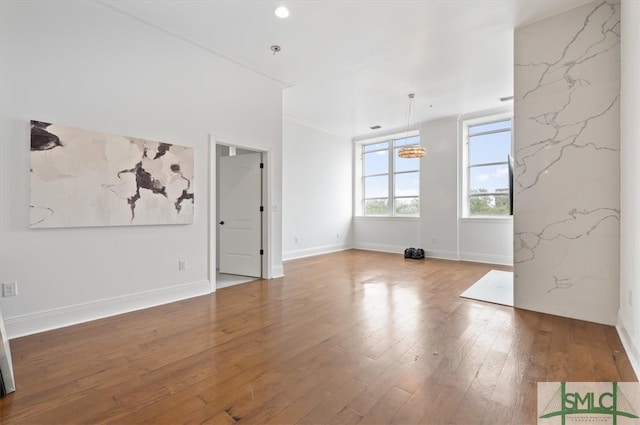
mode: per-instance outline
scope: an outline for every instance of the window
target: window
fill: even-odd
[[[362,179],[361,198],[362,203],[361,208],[356,208],[365,216],[396,216],[415,217],[419,216],[419,168],[420,162],[418,158],[399,158],[397,152],[400,147],[419,144],[419,135],[412,136],[379,142],[365,143],[360,146],[362,159],[361,170]]]
[[[510,215],[509,180],[509,171],[508,158],[511,153],[511,118],[497,118],[470,121],[464,122],[464,138],[466,142],[465,168],[466,174],[466,186],[464,191],[466,204],[464,209],[466,217],[483,216],[506,216]]]

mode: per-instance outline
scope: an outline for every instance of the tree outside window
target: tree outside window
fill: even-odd
[[[467,194],[468,216],[506,216],[510,214],[509,188],[509,174],[508,157],[511,152],[511,118],[494,121],[490,121],[467,126]]]

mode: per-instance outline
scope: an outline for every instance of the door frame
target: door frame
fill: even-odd
[[[209,172],[208,179],[209,183],[208,226],[208,276],[211,292],[216,292],[217,246],[216,248],[217,234],[217,219],[216,215],[217,205],[217,177],[216,146],[219,145],[249,150],[262,154],[262,161],[264,165],[262,183],[262,198],[264,209],[261,226],[262,230],[262,242],[264,253],[262,260],[262,268],[261,273],[263,279],[272,279],[271,255],[272,251],[272,234],[271,230],[272,216],[271,202],[272,184],[270,161],[270,151],[259,147],[227,142],[209,133]]]

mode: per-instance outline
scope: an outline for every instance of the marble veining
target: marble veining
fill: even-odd
[[[552,136],[516,150],[516,158],[518,170],[514,180],[517,191],[521,193],[530,189],[537,184],[541,176],[562,160],[565,151],[570,148],[577,149],[592,149],[596,151],[603,150],[618,152],[620,148],[598,145],[594,140],[586,140],[583,134],[591,121],[603,116],[609,112],[614,106],[619,104],[619,95],[606,105],[597,114],[592,115],[581,121],[562,124],[558,123],[558,116],[571,102],[571,93],[568,94],[567,100],[560,110],[531,117],[538,124],[551,127],[555,130]],[[543,151],[548,158],[544,161],[536,161],[535,156]]]
[[[547,293],[550,293],[555,290],[569,289],[573,286],[572,279],[570,278],[561,278],[557,276],[552,276],[554,280],[554,286],[547,291]]]
[[[531,78],[523,82],[524,87],[516,88],[516,101],[522,101],[535,96],[559,96],[558,100],[549,97],[549,104],[538,113],[526,118],[545,128],[545,137],[522,146],[517,146],[515,152],[518,169],[515,179],[516,190],[521,192],[531,189],[539,180],[541,175],[560,162],[567,148],[619,151],[619,147],[609,145],[607,140],[592,141],[585,133],[591,122],[609,113],[613,107],[619,106],[619,92],[612,92],[610,101],[599,105],[596,109],[586,115],[573,116],[566,112],[582,100],[574,98],[592,84],[585,69],[607,52],[617,49],[619,57],[620,31],[619,3],[615,2],[602,2],[597,4],[584,19],[582,23],[566,44],[557,58],[548,61],[515,63],[515,73],[531,73]],[[544,161],[535,161],[535,156],[543,151],[546,157]]]
[[[524,308],[604,323],[615,323],[617,306],[616,291],[611,290],[618,280],[620,203],[619,198],[620,12],[620,1],[597,1],[517,29],[515,35],[514,134],[514,268],[515,306]]]
[[[550,62],[544,61],[537,63],[527,63],[523,64],[516,62],[515,67],[542,67],[543,69],[535,86],[525,91],[521,98],[524,99],[540,90],[544,87],[564,81],[572,90],[575,85],[590,84],[587,80],[570,75],[574,68],[619,45],[620,41],[620,25],[619,2],[604,2],[600,3],[586,16],[582,25],[565,46],[559,58]],[[599,35],[595,37],[591,33],[599,31]]]
[[[522,263],[535,260],[535,253],[541,243],[548,242],[552,242],[558,239],[575,240],[588,236],[600,226],[604,222],[609,219],[614,220],[619,223],[620,217],[620,212],[618,209],[600,208],[590,211],[578,211],[574,209],[568,213],[567,217],[555,222],[550,223],[544,226],[540,231],[526,232],[515,232],[515,263]]]

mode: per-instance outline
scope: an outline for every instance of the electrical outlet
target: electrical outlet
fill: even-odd
[[[2,284],[2,295],[3,297],[7,297],[16,296],[18,293],[17,282],[10,282]]]
[[[336,235],[337,240],[338,239],[340,239],[340,235],[338,232]]]
[[[628,290],[628,302],[630,306],[633,306],[633,295],[632,290]]]
[[[299,241],[298,237],[295,237],[294,240],[295,243],[297,244]]]
[[[436,245],[438,244],[438,238],[436,237],[432,237],[432,242],[435,246]]]
[[[184,271],[187,269],[186,260],[182,259],[178,260],[178,270],[180,271]]]

